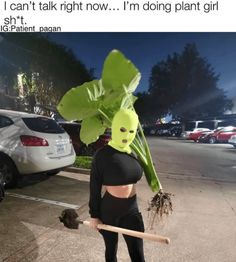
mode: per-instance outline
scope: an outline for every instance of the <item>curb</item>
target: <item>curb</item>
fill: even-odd
[[[79,168],[73,167],[68,167],[62,170],[66,172],[78,173],[88,175],[90,175],[90,169]]]

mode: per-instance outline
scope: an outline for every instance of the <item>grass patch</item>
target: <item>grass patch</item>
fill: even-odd
[[[92,158],[93,157],[87,156],[76,156],[76,159],[73,165],[75,167],[89,169],[91,168]]]

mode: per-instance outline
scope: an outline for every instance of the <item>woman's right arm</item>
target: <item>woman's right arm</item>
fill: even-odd
[[[98,218],[91,218],[89,222],[90,222],[89,226],[94,229],[98,230],[97,226],[99,225],[97,224],[102,224],[102,221]]]

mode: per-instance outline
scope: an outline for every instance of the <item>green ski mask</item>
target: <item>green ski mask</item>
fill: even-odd
[[[130,145],[133,141],[136,135],[138,124],[138,118],[137,114],[133,111],[129,109],[120,109],[115,115],[112,121],[112,139],[109,143],[109,145],[119,151],[128,153],[130,154],[132,150],[131,151]]]

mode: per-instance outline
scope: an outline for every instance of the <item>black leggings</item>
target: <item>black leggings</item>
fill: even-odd
[[[133,230],[144,232],[144,225],[141,213],[139,212],[136,199],[136,195],[130,198],[121,198],[115,197],[106,191],[106,192],[102,199],[101,208],[101,221],[105,224],[116,226]],[[103,230],[100,230],[105,242],[105,254],[106,262],[116,262],[117,260],[116,256],[117,252],[118,244],[118,234],[116,233]],[[130,257],[132,262],[144,262],[143,241],[142,239],[125,235],[123,235],[127,245]]]

